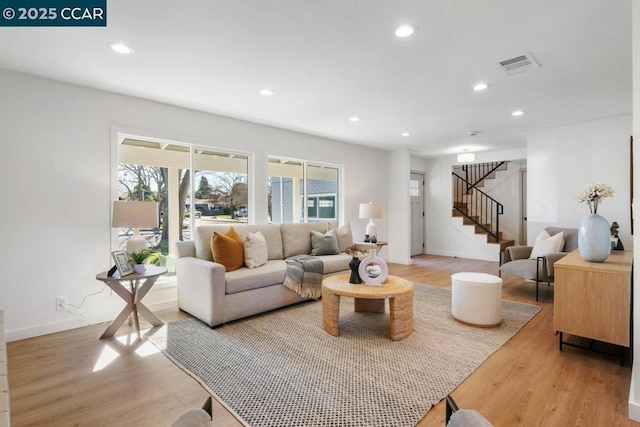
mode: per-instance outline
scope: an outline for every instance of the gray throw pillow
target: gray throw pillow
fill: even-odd
[[[311,243],[312,247],[311,256],[328,255],[340,254],[338,246],[337,235],[335,229],[330,229],[327,233],[323,234],[314,230],[311,231]]]

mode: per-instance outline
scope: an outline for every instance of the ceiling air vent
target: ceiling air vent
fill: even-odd
[[[536,61],[531,54],[527,53],[516,57],[499,62],[500,67],[506,71],[510,75],[512,75],[528,71],[535,68],[539,68],[540,66]]]

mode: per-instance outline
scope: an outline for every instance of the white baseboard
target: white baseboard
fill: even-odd
[[[637,400],[640,396],[636,396],[636,391],[635,393],[636,385],[635,386],[636,379],[636,375],[635,371],[636,369],[635,364],[632,369],[631,381],[629,394],[628,405],[628,417],[632,420],[640,422],[640,401]]]
[[[5,338],[7,342],[15,341],[34,337],[63,331],[112,321],[119,313],[118,311],[107,312],[81,316],[77,313],[77,318],[20,329],[5,331]],[[169,300],[146,304],[149,309],[153,311],[159,311],[169,309],[177,308],[177,299]]]
[[[486,256],[479,256],[476,253],[472,254],[463,254],[445,251],[428,251],[427,254],[434,255],[445,256],[457,258],[473,259],[480,260],[498,262],[500,261],[496,257]]]
[[[401,258],[388,258],[387,262],[392,263],[407,265],[413,264],[410,258],[409,259]]]

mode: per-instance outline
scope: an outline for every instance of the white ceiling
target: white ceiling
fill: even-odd
[[[0,67],[293,130],[386,149],[408,148],[420,156],[434,156],[471,147],[474,151],[525,147],[525,131],[624,114],[632,112],[631,17],[629,0],[135,0],[109,0],[107,28],[0,28]],[[542,68],[509,77],[496,63],[528,52],[536,58]],[[135,49],[135,55],[119,56],[105,47],[111,41],[125,41]],[[420,29],[412,38],[398,39],[392,33],[402,23],[416,24]],[[472,85],[485,80],[492,84],[484,93],[474,93]],[[274,89],[276,95],[265,98],[258,93],[264,86]],[[517,119],[510,115],[517,108],[527,113]],[[358,123],[348,121],[351,115],[363,117]],[[413,133],[410,137],[399,136],[406,131]],[[469,131],[479,131],[477,136],[468,136]]]

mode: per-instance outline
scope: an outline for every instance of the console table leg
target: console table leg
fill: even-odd
[[[559,332],[559,351],[562,352],[563,350],[563,333],[561,332]]]

